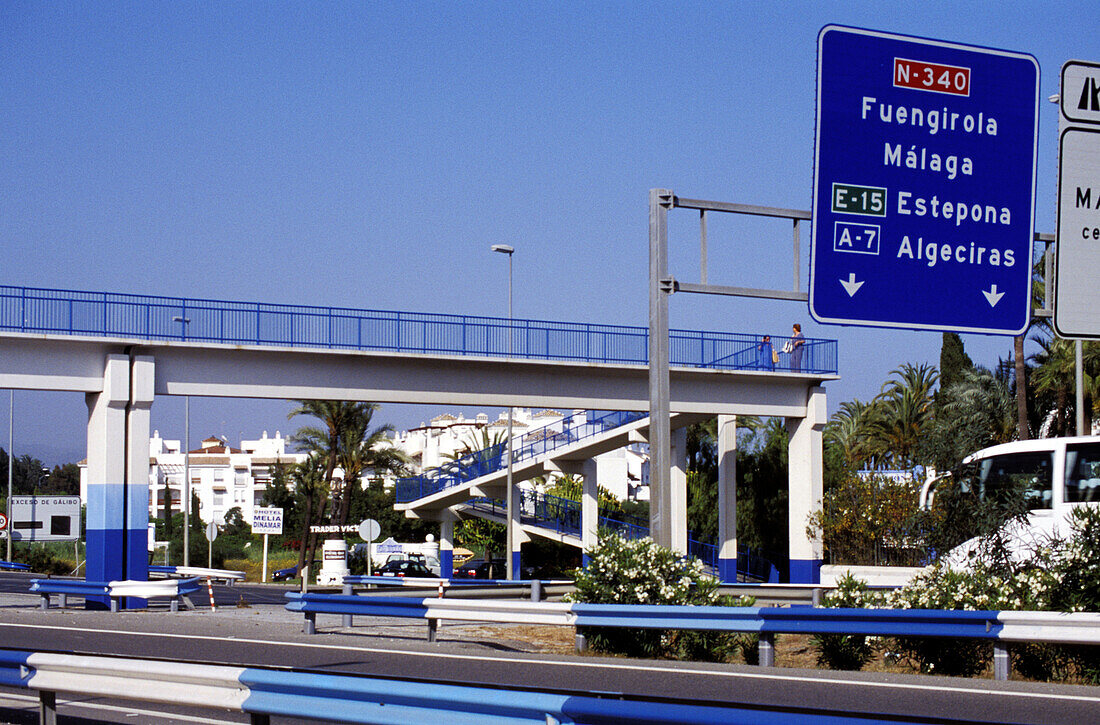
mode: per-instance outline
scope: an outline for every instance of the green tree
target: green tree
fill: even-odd
[[[49,490],[49,480],[51,473],[42,461],[28,454],[14,458],[12,478],[13,482],[13,495],[31,495],[36,492],[46,494],[53,493]],[[0,479],[6,493],[9,458],[7,452],[0,448]],[[5,496],[0,498],[7,500]]]
[[[284,509],[284,522],[288,517],[293,504],[293,496],[289,482],[289,471],[294,465],[278,461],[270,468],[270,477],[261,498],[261,506],[279,508]]]
[[[325,462],[321,454],[312,451],[305,460],[295,465],[291,473],[291,478],[294,485],[294,493],[295,509],[300,512],[299,527],[300,537],[298,567],[300,572],[307,561],[312,561],[315,543],[311,536],[310,525],[321,520],[330,495],[328,483],[325,478]]]
[[[940,377],[939,381],[941,390],[948,388],[961,379],[962,375],[974,367],[974,363],[966,353],[960,336],[953,332],[943,332],[942,337],[939,370]]]
[[[762,549],[779,557],[786,557],[789,549],[788,536],[788,454],[789,436],[781,419],[770,418],[755,428],[746,428],[738,435],[737,480],[737,526],[739,547]]]
[[[398,541],[405,542],[424,541],[429,534],[439,537],[439,523],[420,519],[408,518],[403,512],[395,510],[395,492],[393,488],[386,488],[382,480],[377,478],[369,481],[367,486],[352,500],[349,517],[350,521],[357,522],[370,518],[379,522],[381,539],[391,537]]]
[[[988,446],[1014,440],[1017,432],[1016,402],[1012,392],[1008,364],[1003,362],[994,372],[979,366],[964,372],[955,383],[937,393],[937,408],[935,418],[921,444],[921,458],[935,466],[937,470],[955,470],[967,455]]]
[[[476,552],[483,552],[485,560],[492,560],[494,553],[507,553],[506,530],[505,525],[497,522],[475,517],[460,521],[455,528],[455,540],[460,544]]]
[[[68,463],[54,466],[48,479],[40,493],[56,495],[80,495],[80,479],[79,466],[75,463]]]
[[[338,487],[334,504],[334,523],[341,525],[347,524],[353,500],[361,492],[360,479],[369,473],[379,477],[388,474],[401,475],[407,471],[408,457],[390,444],[388,434],[394,432],[391,424],[371,428],[372,417],[380,406],[373,403],[358,403],[348,413],[345,425],[339,437],[338,461],[344,473],[342,485]]]

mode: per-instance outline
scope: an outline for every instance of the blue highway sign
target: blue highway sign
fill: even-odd
[[[998,334],[1021,334],[1030,321],[1032,251],[1040,69],[1031,55],[830,25],[819,34],[815,154],[809,306],[813,318],[824,323]]]

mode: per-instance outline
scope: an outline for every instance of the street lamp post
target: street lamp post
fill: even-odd
[[[11,516],[11,505],[13,489],[13,470],[14,468],[13,445],[14,389],[10,389],[9,415],[8,468],[8,482],[6,511],[8,519],[7,534],[7,542],[6,561],[12,561],[12,530],[13,526]]]
[[[189,420],[190,396],[185,396],[185,426],[183,443],[181,447],[184,458],[184,479],[181,491],[181,503],[183,511],[183,566],[189,567],[190,490],[189,457]],[[172,320],[181,324],[182,336],[186,337],[187,326],[191,319],[182,315],[173,317]],[[168,495],[169,499],[167,509],[169,518],[171,515],[171,492],[169,487]]]
[[[510,404],[508,408],[507,439],[506,449],[507,453],[506,499],[507,519],[506,531],[507,549],[506,566],[508,579],[518,579],[513,553],[514,547],[515,528],[519,518],[517,510],[518,502],[514,494],[513,477],[513,409]],[[512,328],[513,314],[512,279],[512,259],[514,252],[514,247],[504,244],[495,244],[490,247],[492,252],[505,254],[508,258],[508,354],[510,358],[513,352],[513,332]]]
[[[190,499],[189,444],[190,396],[185,396],[185,426],[182,450],[184,458],[184,479],[181,491],[181,502],[183,509],[183,566],[190,567],[189,558]],[[169,516],[171,513],[171,506],[169,502]]]

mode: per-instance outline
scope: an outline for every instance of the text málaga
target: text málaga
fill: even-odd
[[[969,176],[973,176],[973,161],[968,157],[962,157],[961,164],[959,157],[952,155],[942,156],[936,152],[929,153],[928,149],[911,145],[909,150],[903,153],[903,144],[893,145],[889,142],[885,142],[883,163],[887,166],[904,167],[911,169],[945,173],[949,180],[954,180],[959,173]]]

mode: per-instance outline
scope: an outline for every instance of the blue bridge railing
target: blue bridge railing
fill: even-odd
[[[407,503],[503,469],[507,464],[504,456],[505,444],[501,442],[480,451],[474,452],[418,475],[398,479],[396,489],[396,502]],[[529,432],[524,437],[529,441],[516,446],[513,461],[517,463],[533,458],[645,417],[645,412],[613,411],[588,411],[583,424],[577,425],[555,422]]]
[[[646,365],[648,361],[648,328],[638,327],[407,312],[209,300],[8,286],[0,286],[0,331],[207,342],[241,345],[309,347]],[[772,369],[767,355],[757,354],[762,336],[736,333],[671,330],[670,335],[670,362],[672,366],[726,369]],[[837,373],[837,342],[832,340],[806,338],[800,371],[815,374]],[[776,371],[789,370],[792,362],[788,353],[780,353]],[[787,338],[774,337],[773,343],[778,351]]]

